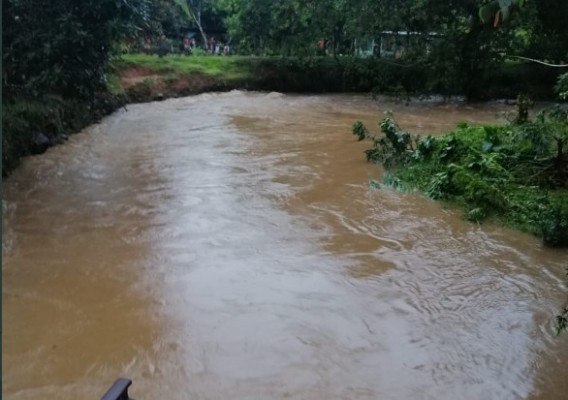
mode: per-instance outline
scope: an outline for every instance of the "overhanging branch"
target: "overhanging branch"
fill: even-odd
[[[563,68],[567,68],[568,66],[568,64],[553,64],[549,63],[539,60],[529,58],[520,56],[509,56],[507,57],[514,58],[530,61],[551,67]]]

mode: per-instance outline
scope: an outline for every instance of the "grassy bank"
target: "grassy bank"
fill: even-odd
[[[167,98],[184,96],[213,91],[224,91],[239,88],[247,89],[254,80],[253,71],[251,67],[252,59],[235,56],[230,57],[196,56],[189,57],[177,55],[161,57],[153,55],[133,54],[124,56],[113,62],[110,80],[113,93],[124,94],[129,102],[145,102]]]
[[[393,60],[370,58],[338,57],[315,57],[307,58],[287,57],[191,56],[169,55],[161,58],[155,55],[132,54],[123,56],[121,60],[115,62],[115,76],[131,101],[137,102],[198,93],[205,91],[238,89],[289,92],[309,92],[314,93],[337,92],[376,92],[384,94],[405,96],[423,94],[459,95],[464,94],[459,86],[432,72],[427,64],[400,64]],[[549,99],[553,97],[552,89],[557,73],[537,65],[509,63],[483,77],[478,86],[485,89],[471,98],[478,100],[494,98],[514,98],[520,93],[527,93],[534,98]]]
[[[240,80],[251,78],[251,71],[247,66],[256,58],[235,56],[227,57],[201,56],[188,56],[175,55],[162,57],[158,57],[154,55],[136,54],[123,55],[121,60],[117,61],[117,65],[123,69],[130,67],[139,67],[162,74],[173,76],[182,78],[193,73],[202,74],[227,80]]]
[[[366,151],[367,160],[382,164],[385,169],[384,183],[402,190],[417,190],[431,198],[448,202],[462,208],[467,219],[478,223],[486,219],[494,219],[507,226],[531,233],[541,238],[546,246],[568,246],[568,157],[565,144],[568,140],[568,122],[565,111],[555,110],[540,115],[534,121],[505,126],[470,126],[462,123],[454,131],[440,137],[429,136],[421,138],[401,130],[390,116],[380,122],[381,134],[374,135],[360,123],[354,124],[353,133],[361,139],[370,139],[374,145]]]

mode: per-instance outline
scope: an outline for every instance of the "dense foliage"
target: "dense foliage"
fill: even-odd
[[[4,37],[3,41],[4,83],[87,96],[105,85],[105,66],[118,40],[123,44],[121,51],[142,50],[142,41],[149,40],[158,47],[163,33],[169,38],[168,49],[177,48],[183,36],[193,29],[199,46],[209,48],[208,36],[230,43],[242,54],[299,56],[330,55],[355,55],[363,44],[373,40],[378,47],[384,31],[413,33],[395,36],[393,40],[404,50],[397,54],[399,67],[418,67],[429,72],[426,91],[448,94],[465,94],[473,98],[485,98],[496,70],[506,71],[514,61],[511,57],[522,56],[557,61],[568,59],[568,30],[564,21],[568,20],[568,2],[561,0],[534,1],[526,0],[292,0],[119,0],[83,1],[55,0],[46,7],[43,0],[7,0],[4,5]],[[535,67],[534,76],[555,74],[543,68]],[[522,88],[530,93],[533,88],[525,84]]]
[[[384,32],[412,32],[394,38],[404,50],[400,55],[400,64],[412,65],[421,64],[436,78],[429,81],[430,90],[439,93],[466,94],[470,97],[483,98],[487,87],[485,78],[495,70],[513,61],[515,57],[521,56],[560,61],[568,58],[568,29],[563,21],[568,20],[568,2],[560,0],[539,1],[509,0],[492,1],[482,0],[333,0],[311,1],[287,0],[270,1],[262,0],[218,0],[218,7],[224,10],[226,26],[241,52],[257,54],[314,55],[323,53],[317,42],[324,39],[326,55],[354,55],[364,42],[374,40],[378,45]]]
[[[3,3],[3,56],[4,84],[10,86],[18,86],[72,96],[89,96],[105,87],[105,66],[112,53],[112,47],[118,40],[134,33],[136,19],[141,17],[147,6],[145,0],[85,0],[81,1],[61,0],[47,2],[39,0],[8,0]]]
[[[399,128],[390,115],[380,122],[381,135],[373,135],[359,122],[354,125],[353,132],[360,140],[366,138],[372,140],[373,146],[365,152],[368,160],[382,164],[387,172],[386,181],[395,187],[419,190],[431,198],[451,201],[462,205],[469,220],[479,222],[488,217],[497,217],[506,224],[532,233],[541,237],[545,244],[552,246],[568,246],[568,154],[565,147],[568,142],[568,123],[566,111],[559,108],[541,112],[533,121],[505,126],[486,126],[478,127],[461,124],[452,132],[440,137],[429,136],[421,138]]]

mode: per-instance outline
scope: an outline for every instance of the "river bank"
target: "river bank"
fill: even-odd
[[[114,93],[106,92],[97,93],[90,99],[66,98],[48,93],[26,92],[17,87],[11,96],[4,94],[2,113],[2,177],[8,176],[19,164],[22,158],[31,155],[41,154],[51,147],[65,142],[69,136],[92,124],[97,122],[126,104],[126,96]]]
[[[427,64],[403,64],[387,59],[343,57],[336,58],[328,57],[299,58],[295,57],[252,57],[172,56],[162,57],[138,54],[125,56],[114,64],[115,87],[133,103],[159,100],[164,98],[179,97],[211,91],[224,91],[236,89],[246,90],[275,91],[285,93],[358,93],[371,92],[379,94],[408,97],[435,93],[444,96],[464,96],[473,101],[485,101],[493,99],[516,98],[519,93],[526,93],[535,99],[549,100],[555,98],[552,89],[556,80],[556,74],[537,65],[521,64],[509,64],[485,77],[479,82],[479,86],[484,88],[483,93],[467,93],[457,85],[444,82],[441,77],[432,75]]]
[[[98,93],[91,98],[66,98],[48,93],[29,93],[21,88],[5,88],[3,96],[3,134],[2,175],[7,176],[17,166],[21,158],[33,154],[41,154],[51,146],[64,142],[67,136],[84,128],[128,103],[140,103],[187,96],[207,92],[219,92],[237,89],[289,93],[374,93],[406,97],[429,93],[441,93],[448,96],[461,94],[458,87],[444,87],[439,77],[431,76],[427,67],[420,65],[403,66],[387,60],[376,59],[317,57],[308,58],[256,57],[169,56],[163,57],[148,55],[126,55],[110,64],[107,76],[107,91]],[[483,99],[498,98],[515,98],[519,92],[529,93],[535,98],[552,98],[552,87],[556,77],[547,70],[542,70],[539,66],[515,64],[507,66],[484,79],[479,86],[486,88]]]

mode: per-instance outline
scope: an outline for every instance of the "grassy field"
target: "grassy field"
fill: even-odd
[[[251,63],[254,59],[250,57],[234,56],[212,56],[206,55],[192,56],[170,55],[163,57],[158,57],[157,55],[135,54],[123,55],[119,63],[119,67],[124,68],[134,67],[143,68],[154,71],[159,74],[183,76],[192,73],[199,73],[213,77],[222,77],[226,80],[243,80],[251,77],[252,72],[250,67]]]

